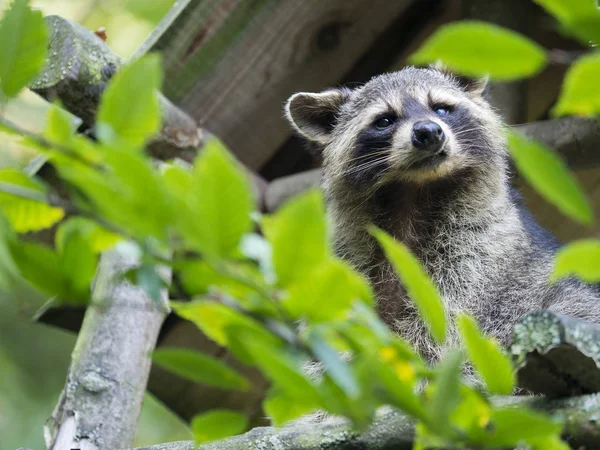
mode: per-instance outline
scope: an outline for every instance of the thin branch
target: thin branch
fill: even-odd
[[[42,192],[11,183],[0,181],[0,193],[8,194],[20,198],[35,201],[47,204],[50,204],[48,197]]]
[[[343,420],[282,428],[266,427],[256,428],[245,434],[205,444],[199,446],[192,441],[170,443],[140,448],[136,450],[240,450],[255,449],[300,450],[321,450],[325,449],[346,450],[409,450],[413,448],[414,422],[407,416],[399,412],[389,411],[381,414],[369,429],[362,434],[353,430],[348,422]],[[550,400],[538,397],[505,397],[491,399],[497,406],[522,406],[549,413],[565,423],[564,434],[572,448],[597,448],[600,441],[600,425],[596,419],[600,413],[600,394],[594,394],[574,398]]]
[[[4,129],[9,131],[14,134],[17,134],[31,141],[37,146],[50,151],[55,151],[67,157],[77,161],[91,168],[98,170],[103,170],[104,166],[92,162],[82,157],[79,153],[68,147],[63,145],[51,142],[39,135],[31,132],[18,126],[18,125],[7,119],[0,117],[0,130]]]

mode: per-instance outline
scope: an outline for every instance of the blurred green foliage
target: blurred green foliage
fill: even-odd
[[[80,304],[89,300],[91,277],[98,258],[98,232],[108,247],[124,239],[137,248],[141,256],[140,268],[127,276],[155,299],[164,283],[157,268],[167,263],[184,276],[179,292],[193,301],[171,301],[174,312],[196,324],[208,336],[228,349],[242,362],[258,367],[272,384],[263,406],[278,425],[317,409],[348,417],[359,430],[369,425],[379,407],[389,404],[414,418],[418,426],[415,448],[455,446],[485,448],[524,446],[533,450],[563,450],[560,421],[522,407],[501,408],[490,402],[490,393],[508,394],[515,385],[511,362],[494,341],[483,335],[475,322],[467,316],[451,317],[445,310],[435,285],[410,250],[379,229],[372,230],[417,307],[433,338],[443,343],[447,329],[456,319],[466,351],[454,351],[436,365],[423,361],[410,345],[388,330],[373,310],[374,295],[363,276],[334,255],[329,241],[323,195],[313,190],[293,199],[276,213],[262,217],[253,209],[252,188],[246,172],[218,140],[210,140],[189,169],[170,163],[158,170],[142,150],[158,129],[160,119],[155,97],[161,78],[159,57],[150,55],[133,62],[109,83],[101,108],[96,143],[75,135],[66,118],[54,107],[50,109],[44,135],[51,143],[43,146],[38,135],[21,141],[33,152],[47,157],[78,201],[72,207],[75,217],[59,225],[54,247],[26,244],[19,234],[20,216],[0,205],[12,229],[1,227],[0,264],[18,269],[22,279],[59,302]],[[546,51],[532,42],[491,25],[479,23],[475,28],[459,24],[446,26],[425,45],[421,60],[441,58],[459,72],[515,78],[530,76],[546,62]],[[545,196],[570,215],[591,223],[578,188],[559,162],[539,155],[549,150],[511,139],[511,151],[522,171],[546,177],[554,183]],[[231,388],[245,388],[245,380],[209,356],[172,349],[155,353],[156,362],[187,378],[211,385],[227,382]],[[54,210],[41,207],[52,201],[42,181],[25,172],[4,177],[0,192],[14,197],[14,202],[39,202],[32,210],[38,226],[58,221]],[[194,418],[191,429],[199,443],[244,431],[248,421],[239,412],[216,410]],[[452,45],[458,35],[461,41],[485,41],[492,52],[505,58],[503,66],[472,57],[481,47]],[[487,385],[487,391],[476,389],[461,381],[462,366],[469,361]],[[30,348],[22,362],[29,381],[43,375]],[[584,274],[577,267],[594,258],[576,259],[566,255],[559,273]],[[575,103],[589,78],[573,76],[569,83],[569,103]],[[25,85],[27,77],[18,77],[7,65],[5,77],[12,81],[5,95],[13,95]],[[302,364],[309,359],[322,363],[323,373],[318,380],[305,374]],[[3,117],[2,132],[18,137],[22,129]],[[13,26],[16,14],[7,14],[0,28]],[[3,44],[7,49],[20,48],[21,40]],[[506,74],[510,54],[518,63]],[[44,33],[38,32],[37,47],[42,47]],[[599,247],[587,245],[584,252],[595,252]],[[264,233],[264,237],[252,231],[254,225]],[[353,354],[351,360],[341,356],[342,352]],[[579,20],[562,24],[567,28]]]
[[[38,293],[24,287],[20,287],[9,294],[0,294],[0,449],[26,447],[36,449],[44,447],[42,431],[43,424],[51,414],[65,381],[75,336],[70,333],[34,323],[31,317],[44,301]],[[175,0],[165,0],[149,2],[129,1],[61,0],[39,0],[31,3],[46,15],[57,14],[83,24],[91,29],[106,26],[110,45],[118,54],[127,57],[138,47]],[[135,446],[149,445],[153,443],[185,439],[190,435],[186,426],[160,403],[148,394],[143,405]],[[48,104],[31,93],[24,91],[4,107],[4,116],[14,120],[26,129],[41,132],[47,123]],[[38,208],[48,208],[47,205],[32,201],[15,204],[12,196],[0,194],[1,210],[13,218],[16,231],[24,232],[45,228],[60,218],[52,214],[40,214]],[[25,174],[13,168],[32,158],[32,153],[19,144],[19,138],[5,137],[0,166],[12,165],[0,172],[0,181],[17,181]],[[111,243],[112,236],[92,222],[88,222],[86,234],[96,253]],[[31,180],[26,177],[20,184],[32,187]],[[0,10],[11,2],[0,0]],[[3,266],[0,279],[7,275],[7,268]],[[35,190],[44,189],[36,185]]]

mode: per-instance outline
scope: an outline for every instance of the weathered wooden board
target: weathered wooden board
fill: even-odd
[[[318,90],[336,84],[370,46],[377,36],[415,0],[326,0],[205,0],[201,2],[189,2],[175,20],[171,19],[170,25],[161,37],[153,36],[151,49],[163,52],[166,73],[164,91],[168,98],[181,106],[212,132],[221,137],[250,169],[259,169],[289,135],[289,129],[282,117],[283,102],[292,93],[301,90]]]

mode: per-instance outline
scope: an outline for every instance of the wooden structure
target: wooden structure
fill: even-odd
[[[377,73],[401,68],[412,51],[441,24],[467,17],[493,21],[528,34],[550,49],[577,50],[579,45],[556,34],[549,17],[532,3],[514,0],[218,0],[179,0],[138,52],[161,51],[164,58],[165,79],[163,105],[164,129],[148,149],[156,158],[192,157],[208,132],[220,136],[253,176],[261,201],[261,208],[272,211],[290,196],[319,183],[319,161],[304,150],[283,119],[282,105],[291,94],[298,91],[317,91],[331,86],[364,82]],[[67,73],[47,71],[31,88],[47,98],[58,96],[71,111],[83,119],[85,127],[92,127],[99,94],[111,74],[122,64],[100,40],[83,28],[58,18],[50,18],[54,30],[52,44],[64,60],[59,64],[74,68]],[[255,384],[249,393],[227,392],[192,384],[154,367],[147,387],[160,399],[185,420],[200,412],[217,407],[238,409],[255,418],[255,424],[261,423],[260,403],[266,384],[255,371],[240,366],[232,357],[206,338],[191,324],[169,316],[162,328],[158,343],[164,346],[193,347],[223,359],[244,372]],[[593,152],[600,142],[600,126],[594,121],[567,118],[524,125],[522,130],[556,148],[578,172],[595,204],[600,198],[600,157]],[[545,120],[558,92],[566,66],[557,64],[529,81],[493,86],[492,100],[511,124]],[[593,234],[597,230],[582,229],[565,220],[556,220],[558,212],[523,186],[524,197],[539,220],[563,240]],[[81,326],[83,310],[49,310],[41,320],[76,330]],[[102,58],[92,60],[88,47],[93,47]],[[94,78],[90,73],[107,75]]]

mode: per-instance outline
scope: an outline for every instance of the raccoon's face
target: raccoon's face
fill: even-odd
[[[425,183],[452,175],[468,169],[486,168],[504,161],[505,155],[501,122],[484,98],[487,81],[460,78],[439,69],[422,69],[409,67],[399,72],[378,76],[356,90],[335,89],[316,94],[300,93],[290,97],[286,107],[287,117],[297,131],[307,139],[316,143],[323,151],[326,175],[352,184],[374,186],[397,180],[419,183]]]

